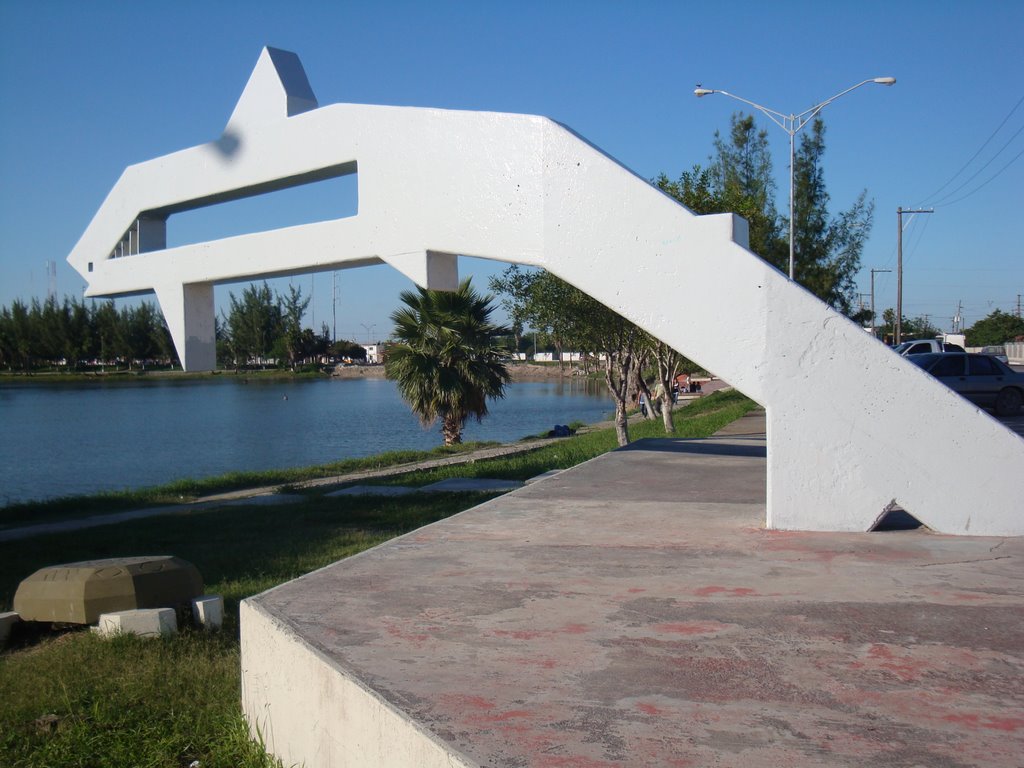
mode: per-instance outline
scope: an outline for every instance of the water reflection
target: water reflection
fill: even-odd
[[[303,466],[398,449],[426,449],[440,444],[439,425],[425,431],[398,396],[394,383],[378,379],[286,381],[218,377],[199,381],[173,380],[64,385],[0,385],[0,503],[159,484],[183,477],[203,477],[231,471]],[[574,379],[511,384],[505,399],[494,403],[483,423],[468,422],[464,440],[511,441],[573,421],[594,422],[607,417],[611,409],[601,383]]]

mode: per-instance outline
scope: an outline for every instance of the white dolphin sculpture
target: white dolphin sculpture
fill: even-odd
[[[768,436],[767,525],[774,528],[865,531],[896,501],[937,532],[1020,536],[1024,531],[1020,489],[1024,468],[1024,440],[954,394],[747,250],[746,222],[734,215],[696,216],[565,127],[541,116],[345,104],[318,107],[297,55],[267,47],[263,52],[220,139],[130,167],[123,174],[67,259],[89,284],[86,296],[116,296],[155,291],[186,370],[214,368],[214,283],[387,263],[427,288],[452,289],[457,283],[457,253],[543,267],[570,282],[718,374],[766,407]],[[358,171],[359,211],[351,217],[167,249],[166,221],[173,213]]]

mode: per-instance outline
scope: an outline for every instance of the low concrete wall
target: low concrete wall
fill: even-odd
[[[346,674],[281,621],[275,619],[250,600],[240,604],[242,676],[242,699],[252,735],[286,765],[301,765],[305,768],[364,768],[368,766],[415,766],[419,768],[470,768],[475,765],[445,746],[363,683]]]
[[[1020,365],[1024,365],[1024,342],[1018,343],[1008,343],[1004,345],[1005,347],[1007,357],[1010,363]]]

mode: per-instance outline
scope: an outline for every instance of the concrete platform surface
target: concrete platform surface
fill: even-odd
[[[1024,540],[934,535],[926,530],[857,534],[764,531],[765,451],[763,427],[753,416],[711,440],[650,440],[604,456],[252,598],[242,605],[243,700],[247,716],[287,766],[474,766],[560,768],[610,768],[614,766],[930,766],[1020,766],[1024,759]]]

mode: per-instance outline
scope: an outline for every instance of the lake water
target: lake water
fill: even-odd
[[[100,383],[52,385],[0,384],[0,504],[154,485],[182,478],[199,478],[234,471],[306,466],[400,449],[427,449],[441,444],[439,424],[424,430],[399,396],[393,383],[383,379],[247,381],[226,376],[207,380]],[[512,383],[504,399],[494,402],[482,423],[467,422],[463,440],[512,441],[574,421],[593,423],[609,417],[613,408],[601,382],[556,381]]]

